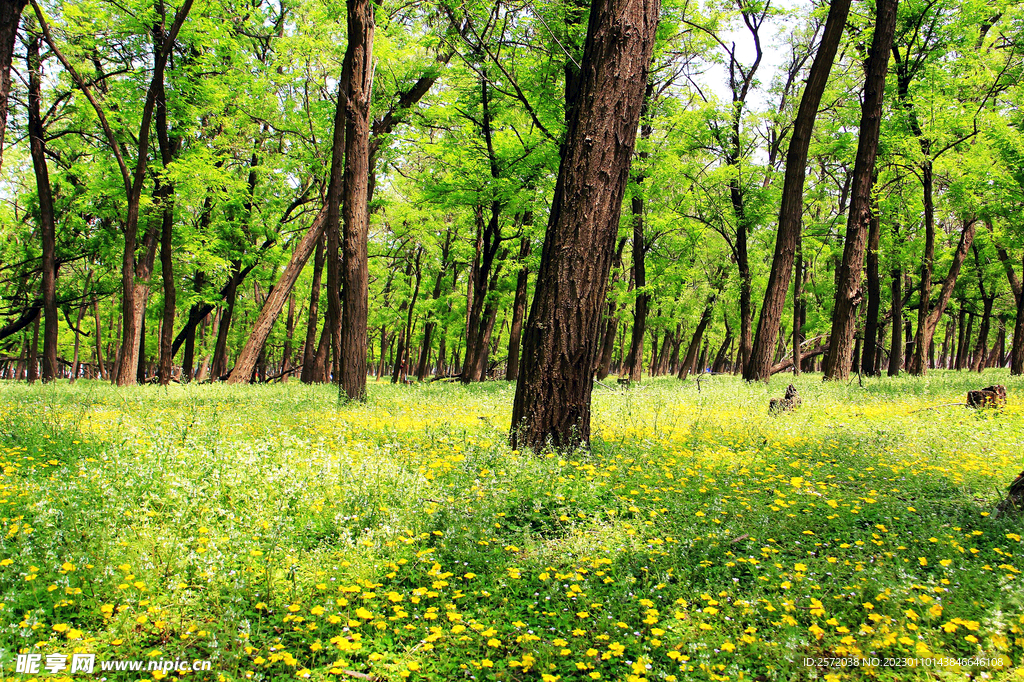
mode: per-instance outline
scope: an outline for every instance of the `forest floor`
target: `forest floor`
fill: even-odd
[[[15,653],[94,653],[99,661],[210,660],[210,672],[96,673],[96,679],[277,680],[620,680],[1015,679],[1024,658],[1024,584],[1020,520],[993,513],[1010,482],[1024,466],[1024,380],[989,370],[983,376],[933,371],[928,376],[823,385],[818,374],[796,379],[804,404],[795,412],[769,416],[767,405],[793,378],[777,375],[770,386],[745,384],[734,377],[648,381],[628,391],[595,387],[593,451],[568,455],[516,453],[505,443],[514,389],[511,384],[395,386],[371,383],[368,403],[338,407],[335,388],[298,385],[113,388],[96,382],[0,388],[0,679],[60,680],[61,674],[15,674]],[[1005,383],[1010,399],[1005,409],[977,411],[944,403],[962,402],[968,388]]]

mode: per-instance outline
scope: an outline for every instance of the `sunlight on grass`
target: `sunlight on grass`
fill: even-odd
[[[212,673],[169,674],[168,678],[237,680],[362,679],[594,680],[779,679],[929,679],[957,672],[956,666],[807,668],[804,657],[1002,657],[1002,664],[962,668],[994,679],[1011,675],[1024,653],[1019,520],[991,515],[1009,483],[1024,466],[1023,381],[994,370],[983,377],[937,371],[928,376],[827,386],[816,375],[797,380],[804,405],[794,413],[770,416],[766,404],[791,378],[753,387],[728,376],[695,381],[655,380],[628,391],[595,388],[592,452],[531,454],[511,451],[505,440],[514,388],[510,384],[393,386],[371,384],[368,403],[337,406],[335,388],[296,385],[111,388],[102,384],[0,387],[0,664],[12,671],[15,653],[96,653],[100,659],[211,659]],[[1010,404],[998,412],[939,405],[962,400],[967,389],[995,382],[1007,384]]]

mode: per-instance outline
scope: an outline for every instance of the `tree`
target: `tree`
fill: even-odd
[[[880,134],[886,75],[895,27],[898,0],[877,0],[874,33],[865,69],[866,75],[857,152],[843,257],[837,288],[830,338],[830,349],[824,364],[824,380],[845,380],[849,375],[852,358],[856,311],[862,299],[861,282],[865,245],[869,225],[872,219],[872,193],[875,160]],[[874,247],[877,251],[877,223]]]
[[[550,442],[560,449],[589,444],[592,373],[598,347],[597,332],[605,301],[605,292],[652,53],[660,6],[659,0],[594,0],[591,8],[575,103],[570,112],[560,166],[537,278],[537,288],[524,333],[522,361],[513,408],[511,435],[512,446],[540,449]]]
[[[346,117],[343,187],[344,255],[342,274],[342,320],[340,350],[340,385],[350,400],[365,399],[367,363],[368,266],[367,262],[369,150],[369,108],[373,73],[372,54],[374,27],[373,6],[369,0],[347,0],[348,44],[342,76]]]
[[[795,122],[788,152],[776,243],[769,280],[749,361],[742,374],[747,381],[769,379],[786,295],[792,270],[796,246],[801,230],[803,191],[809,144],[818,108],[842,35],[850,5],[849,0],[841,0],[831,3],[819,47],[812,64]]]

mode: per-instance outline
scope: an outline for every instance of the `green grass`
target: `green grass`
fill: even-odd
[[[992,514],[1011,479],[1024,467],[1024,381],[995,370],[982,376],[934,371],[927,376],[824,385],[816,375],[797,379],[804,406],[794,413],[770,416],[766,407],[792,377],[753,387],[728,376],[695,381],[654,380],[628,391],[595,388],[592,451],[567,455],[512,452],[505,442],[514,388],[510,384],[393,386],[371,384],[368,403],[338,407],[335,388],[289,385],[113,388],[96,383],[0,387],[0,679],[14,679],[15,653],[96,653],[98,659],[210,659],[213,671],[180,675],[195,680],[367,679],[394,680],[805,680],[826,678],[963,679],[968,672],[1000,679],[1014,676],[1024,653],[1024,604],[1019,519]],[[1001,658],[1003,665],[834,668],[806,665],[805,657],[901,659],[940,656]],[[1005,383],[1011,399],[1003,411],[930,406],[962,401],[967,389]]]

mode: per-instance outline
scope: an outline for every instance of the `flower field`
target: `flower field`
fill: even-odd
[[[730,376],[693,381],[656,380],[626,391],[595,387],[593,451],[569,454],[512,452],[506,440],[514,386],[501,382],[478,385],[371,385],[368,403],[338,406],[336,388],[297,385],[112,388],[99,383],[0,386],[0,680],[92,679],[63,672],[15,673],[16,655],[94,653],[99,660],[210,660],[210,671],[104,672],[105,679],[266,680],[606,680],[1017,679],[1024,653],[1024,581],[1020,519],[993,513],[1008,484],[1024,466],[1024,381],[993,370],[982,377],[950,372],[831,386],[812,376],[797,379],[804,406],[791,414],[768,415],[768,398],[780,396],[790,376],[752,387]],[[972,387],[1005,383],[1010,403],[1002,410],[975,411],[953,405]]]

